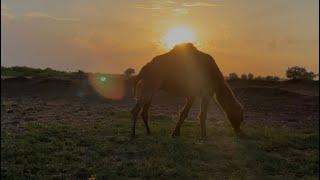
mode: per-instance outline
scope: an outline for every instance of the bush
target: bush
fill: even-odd
[[[129,69],[126,69],[124,73],[126,77],[128,77],[132,76],[135,72],[136,71],[132,68],[127,68]]]
[[[251,73],[249,73],[247,77],[248,77],[248,80],[253,80],[254,79],[254,75]]]
[[[246,74],[242,74],[241,77],[241,79],[246,80],[248,79],[248,76]]]
[[[239,79],[238,75],[235,73],[230,73],[229,76],[229,80],[235,80]]]
[[[308,72],[304,67],[294,66],[293,67],[289,67],[286,71],[286,74],[287,78],[292,79],[302,79],[313,80],[317,75],[313,72],[312,71]]]

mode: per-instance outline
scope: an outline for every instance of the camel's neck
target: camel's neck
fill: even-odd
[[[219,102],[219,103],[228,115],[233,112],[236,111],[243,109],[241,105],[234,95],[231,89],[225,81],[222,82],[221,81],[216,89],[216,97]]]

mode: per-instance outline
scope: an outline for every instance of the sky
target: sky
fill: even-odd
[[[221,71],[226,75],[232,72],[240,74],[250,72],[256,75],[276,75],[284,78],[287,67],[296,65],[304,67],[311,71],[319,73],[319,0],[313,0],[195,0],[184,1],[162,0],[122,0],[116,1],[104,0],[1,0],[1,66],[27,66],[41,68],[51,67],[55,69],[71,71],[80,69],[91,72],[122,73],[128,68],[133,68],[137,71],[155,56],[165,53],[170,50],[164,44],[166,33],[175,27],[182,26],[193,32],[196,38],[195,44],[198,49],[213,56]]]

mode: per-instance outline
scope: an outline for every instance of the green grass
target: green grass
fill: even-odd
[[[228,123],[218,123],[208,122],[208,139],[200,140],[200,129],[197,121],[188,121],[182,126],[180,138],[172,139],[170,134],[175,125],[172,120],[161,117],[152,120],[150,125],[153,134],[149,136],[145,135],[143,124],[139,119],[137,130],[137,138],[133,140],[129,139],[130,130],[129,113],[116,113],[101,121],[90,124],[49,124],[29,123],[25,125],[24,130],[18,133],[6,131],[1,131],[1,175],[3,179],[46,179],[77,178],[94,176],[98,179],[204,179],[318,179],[319,167],[319,135],[317,130],[300,130],[284,128],[276,128],[248,127],[244,129],[247,135],[244,139],[235,138]]]

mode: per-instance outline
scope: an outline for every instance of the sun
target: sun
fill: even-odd
[[[163,38],[163,42],[165,47],[169,49],[173,48],[176,44],[185,43],[193,43],[197,40],[196,39],[194,32],[189,27],[185,26],[178,26],[170,29],[169,29]]]

